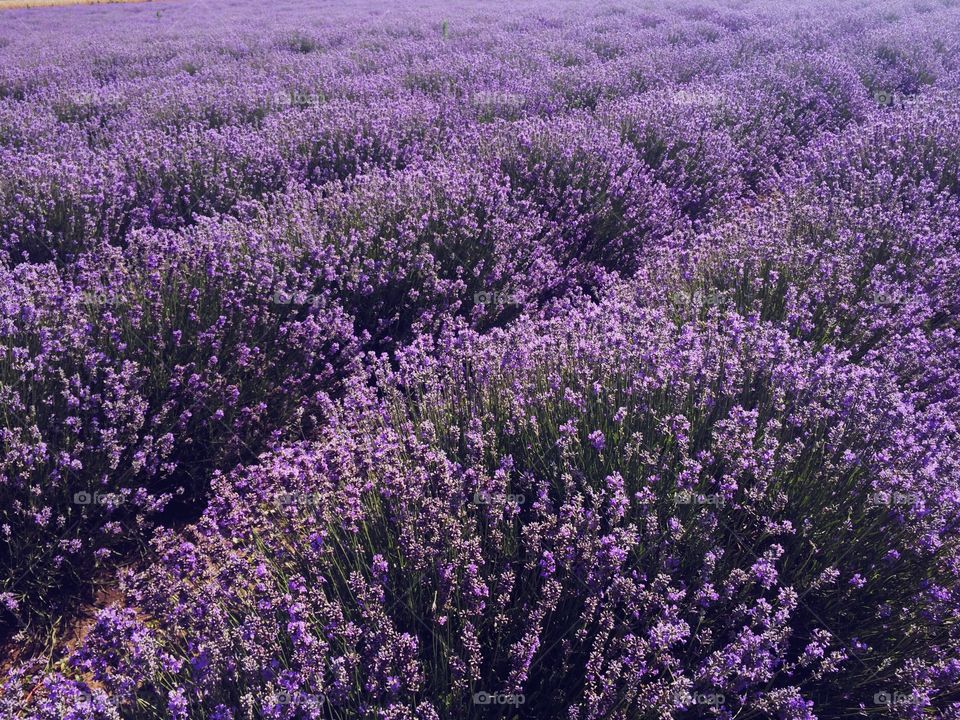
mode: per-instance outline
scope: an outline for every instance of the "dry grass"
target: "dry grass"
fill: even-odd
[[[150,0],[0,0],[0,10],[22,8],[72,5],[85,4],[100,4],[124,2],[142,2]]]

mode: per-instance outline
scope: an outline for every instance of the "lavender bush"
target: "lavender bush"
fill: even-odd
[[[953,2],[711,0],[389,4],[371,0],[323,4],[186,1],[0,12],[0,716],[33,720],[381,718],[725,719],[960,718],[960,115],[960,11]]]

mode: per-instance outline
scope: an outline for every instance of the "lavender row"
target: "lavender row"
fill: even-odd
[[[208,48],[206,36],[186,34],[183,20],[169,20],[173,34],[163,34],[165,8],[153,26],[143,10],[130,10],[117,19],[130,27],[89,56],[90,35],[70,33],[56,55],[38,58],[32,36],[8,42],[0,95],[0,138],[7,175],[2,196],[4,248],[14,261],[62,258],[96,242],[122,243],[130,229],[152,225],[176,227],[291,185],[351,176],[370,164],[389,168],[432,155],[471,128],[533,115],[556,115],[631,98],[663,109],[669,123],[689,134],[700,131],[688,114],[720,120],[722,139],[746,150],[748,181],[777,170],[813,132],[835,130],[878,109],[902,104],[931,86],[956,87],[949,50],[957,40],[944,29],[934,51],[919,52],[907,31],[892,38],[874,18],[840,22],[826,34],[818,26],[797,25],[801,37],[781,38],[776,11],[743,17],[683,8],[640,17],[633,32],[613,32],[624,20],[615,14],[578,11],[559,23],[528,23],[524,11],[504,24],[527,29],[519,35],[491,35],[491,18],[467,18],[453,33],[415,17],[372,26],[353,21],[354,34],[322,27],[313,33],[290,29],[277,17],[275,35],[266,40],[237,32],[226,47]],[[132,39],[142,37],[147,49],[131,53]],[[769,118],[757,118],[757,106],[774,110]],[[867,38],[851,51],[851,36]]]

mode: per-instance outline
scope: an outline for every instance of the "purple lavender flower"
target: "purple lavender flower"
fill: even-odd
[[[0,648],[4,648],[0,716],[46,720],[130,717],[468,719],[502,715],[596,720],[670,716],[728,718],[957,717],[960,680],[960,248],[958,11],[948,3],[878,0],[874,4],[677,1],[656,4],[456,2],[326,4],[233,2],[0,10]]]

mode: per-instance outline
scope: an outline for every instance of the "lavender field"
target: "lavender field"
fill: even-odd
[[[0,11],[0,719],[725,720],[960,719],[960,3],[956,0],[164,0]]]

